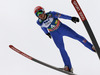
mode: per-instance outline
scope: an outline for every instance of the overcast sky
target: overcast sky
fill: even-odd
[[[13,45],[22,51],[28,54],[37,59],[47,63],[53,65],[57,67],[63,67],[64,65],[59,51],[55,45],[52,39],[49,39],[48,36],[46,36],[39,26],[36,24],[37,18],[34,14],[34,8],[39,5],[44,7],[44,8],[46,12],[51,11],[56,11],[67,15],[79,17],[72,4],[70,0],[0,0],[0,75],[66,75],[62,73],[46,67],[41,65],[26,58],[18,54],[10,49],[9,46],[11,44]],[[68,37],[63,37],[64,41],[66,50],[67,51],[72,63],[72,65],[74,69],[74,73],[75,73],[78,75],[100,75],[100,61],[96,53],[94,53],[85,47],[79,42]],[[78,0],[78,2],[80,5],[87,18],[95,36],[97,40],[99,45],[100,45],[100,27],[99,22],[100,24],[100,0]],[[75,24],[71,21],[62,19],[60,19],[63,23],[67,25],[73,29],[78,33],[83,36],[89,41],[91,42],[91,41],[82,22],[80,20],[80,22]]]

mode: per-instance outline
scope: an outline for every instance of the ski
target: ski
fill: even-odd
[[[95,37],[93,32],[84,14],[81,8],[76,0],[71,0],[72,3],[77,12],[81,19],[88,33],[88,35],[89,35],[92,42],[95,48],[99,58],[100,60],[100,49]]]
[[[32,57],[23,52],[16,48],[12,45],[9,45],[10,48],[16,52],[27,58],[40,64],[50,68],[58,71],[69,75],[77,75],[75,74],[67,71],[61,70],[61,69],[56,67],[43,62]]]

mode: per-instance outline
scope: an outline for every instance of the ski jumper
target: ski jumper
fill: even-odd
[[[72,17],[67,15],[61,14],[57,12],[53,11],[49,11],[51,12],[46,13],[47,17],[45,20],[38,19],[37,22],[38,25],[41,26],[42,29],[45,33],[46,34],[50,32],[51,35],[54,41],[54,42],[58,48],[60,52],[65,65],[66,66],[68,66],[70,70],[72,67],[71,62],[69,57],[65,49],[63,40],[63,36],[67,36],[74,39],[79,41],[80,42],[85,46],[91,50],[93,51],[92,48],[93,45],[87,41],[84,37],[78,34],[73,30],[69,27],[61,22],[58,18],[61,18],[71,20],[72,18]]]

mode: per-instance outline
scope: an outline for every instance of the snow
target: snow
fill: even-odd
[[[69,15],[79,17],[74,8],[70,0],[0,0],[0,75],[46,75],[66,75],[62,73],[46,67],[41,65],[26,58],[11,50],[9,47],[10,44],[14,45],[16,47],[22,51],[28,54],[37,59],[45,62],[52,65],[59,67],[63,67],[63,65],[62,58],[61,58],[59,50],[56,47],[52,39],[49,39],[44,33],[41,29],[36,23],[37,18],[34,14],[34,8],[39,5],[44,7],[47,12],[50,11],[55,11]],[[74,72],[78,75],[100,75],[99,68],[100,70],[100,61],[98,58],[97,54],[92,52],[88,49],[84,47],[81,43],[68,37],[64,37],[64,41],[66,49],[67,52],[70,57],[74,70]],[[99,22],[100,14],[100,9],[97,9],[100,7],[99,2],[100,4],[100,0],[93,1],[89,0],[78,0],[78,2],[80,5],[87,18],[92,29],[94,33],[99,45],[100,45],[100,34],[99,36],[100,28]],[[91,42],[91,41],[81,21],[79,23],[75,24],[73,22],[66,20],[60,19],[62,22],[66,24],[77,32],[83,36]]]

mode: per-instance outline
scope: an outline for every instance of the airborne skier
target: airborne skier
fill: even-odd
[[[96,51],[93,45],[89,42],[82,36],[77,33],[69,27],[61,22],[58,18],[61,18],[70,20],[75,23],[78,22],[79,22],[79,18],[75,17],[73,17],[66,15],[53,11],[51,11],[47,13],[46,14],[44,10],[41,6],[37,6],[34,10],[35,15],[38,17],[37,23],[40,27],[41,25],[41,27],[45,34],[49,36],[50,39],[52,37],[54,41],[54,42],[59,49],[63,60],[64,61],[64,65],[65,65],[63,69],[63,70],[71,72],[73,72],[73,70],[70,59],[64,47],[63,38],[61,37],[66,36],[67,36],[74,39],[79,41],[80,42],[86,47],[92,51],[94,52]]]

